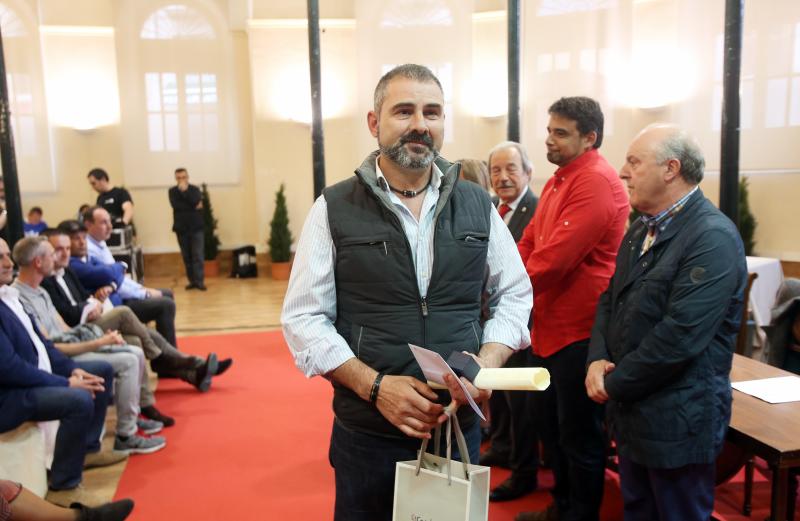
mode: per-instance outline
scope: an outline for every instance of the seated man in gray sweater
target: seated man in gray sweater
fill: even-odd
[[[47,293],[40,285],[42,280],[53,273],[53,248],[45,237],[28,237],[18,241],[14,248],[12,255],[19,268],[19,276],[12,286],[18,290],[23,307],[34,319],[43,334],[51,340],[62,353],[81,361],[100,360],[108,362],[113,368],[117,380],[114,395],[118,421],[114,450],[127,453],[152,453],[164,447],[167,441],[162,437],[151,437],[145,436],[162,430],[163,423],[147,419],[139,419],[140,407],[140,388],[146,380],[144,355],[140,348],[127,345],[117,331],[110,331],[105,333],[96,326],[86,326],[70,329],[61,320]],[[140,428],[146,435],[138,435]]]

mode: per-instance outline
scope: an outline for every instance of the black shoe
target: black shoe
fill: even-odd
[[[216,353],[210,353],[207,358],[204,364],[191,371],[187,381],[197,388],[201,392],[205,392],[210,388],[212,379],[218,368],[218,363]]]
[[[519,498],[536,490],[538,482],[529,480],[517,479],[513,477],[509,477],[490,492],[489,500],[495,502],[509,501]]]
[[[174,418],[165,415],[154,406],[152,405],[141,408],[142,415],[151,420],[157,421],[162,423],[166,427],[174,426],[175,422]]]
[[[202,363],[195,365],[195,357],[187,356],[182,356],[163,353],[150,361],[151,369],[160,377],[182,377],[186,371],[199,367]]]
[[[194,284],[195,283],[191,283],[185,286],[185,290],[191,290],[196,289],[199,287]]]
[[[134,502],[130,499],[124,499],[91,508],[79,503],[70,504],[70,509],[78,510],[77,521],[123,521],[128,517],[134,506]]]
[[[207,287],[203,284],[199,284],[195,286],[195,288],[201,291],[207,291]]]
[[[509,458],[508,454],[496,452],[490,449],[480,455],[479,460],[479,464],[483,466],[495,466],[499,467],[508,468],[509,466]]]
[[[225,372],[229,369],[233,362],[232,358],[226,358],[218,361],[218,366],[214,376],[219,376]]]

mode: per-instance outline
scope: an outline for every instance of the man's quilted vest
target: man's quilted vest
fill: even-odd
[[[480,303],[486,271],[491,205],[488,195],[477,185],[468,182],[458,183],[458,168],[440,158],[436,163],[444,173],[434,219],[434,260],[427,294],[424,299],[419,292],[410,246],[399,218],[392,209],[387,195],[377,184],[374,152],[356,172],[356,176],[324,190],[331,234],[336,250],[335,275],[337,307],[336,330],[348,343],[357,358],[377,371],[390,375],[408,375],[426,381],[409,348],[409,343],[436,351],[446,359],[453,350],[477,353],[481,346]],[[354,430],[395,437],[405,436],[386,420],[375,407],[344,386],[334,383],[334,413],[345,426]],[[474,423],[475,416],[468,407],[460,407],[459,418],[465,428]],[[446,405],[449,401],[448,393],[441,392],[439,401]]]

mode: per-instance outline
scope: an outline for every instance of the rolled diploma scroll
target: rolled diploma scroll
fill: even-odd
[[[492,390],[508,390],[541,391],[547,389],[550,384],[550,375],[548,370],[544,368],[539,368],[530,367],[526,368],[482,368],[474,380],[473,385],[479,389]],[[427,381],[428,385],[434,389],[446,389],[446,386],[435,382]]]

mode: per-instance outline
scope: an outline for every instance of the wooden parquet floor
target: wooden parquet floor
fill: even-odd
[[[145,281],[146,286],[158,288],[168,288],[174,291],[177,308],[176,325],[178,336],[242,331],[280,328],[280,313],[288,281],[275,281],[267,277],[240,279],[222,277],[206,279],[207,292],[185,290],[186,279],[182,277],[148,277]]]

